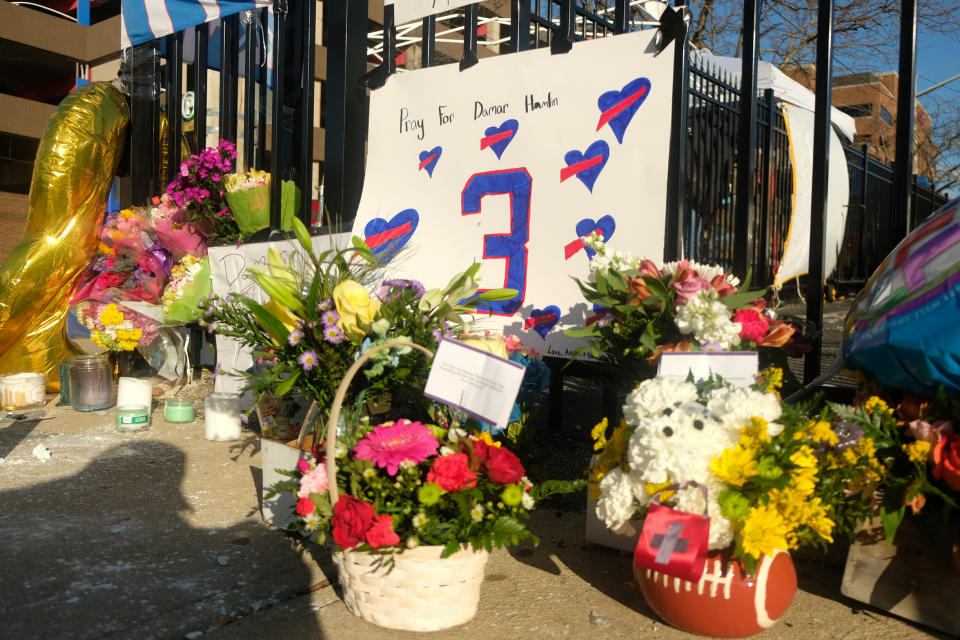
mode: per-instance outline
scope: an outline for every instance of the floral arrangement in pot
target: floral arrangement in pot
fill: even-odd
[[[785,363],[785,355],[798,356],[810,349],[799,324],[779,317],[765,302],[762,291],[748,291],[749,279],[741,286],[739,279],[721,267],[699,264],[688,260],[662,264],[607,246],[600,235],[595,232],[584,238],[584,243],[593,253],[587,282],[576,280],[586,301],[594,306],[595,314],[587,319],[584,327],[566,331],[569,336],[588,338],[588,346],[582,349],[593,357],[614,365],[620,374],[619,378],[629,385],[654,374],[660,353],[667,351],[710,351],[759,350],[765,365]]]
[[[349,422],[355,422],[366,400],[389,394],[393,412],[425,414],[429,404],[419,392],[427,372],[413,359],[412,343],[434,350],[440,339],[464,332],[469,322],[468,311],[482,310],[488,301],[515,296],[514,290],[496,289],[477,294],[479,263],[452,277],[446,287],[428,290],[415,280],[381,279],[376,260],[361,238],[353,238],[353,247],[314,252],[313,241],[300,221],[295,219],[292,227],[303,250],[284,257],[271,248],[266,265],[247,268],[247,276],[255,281],[267,298],[264,304],[243,295],[212,296],[200,301],[200,324],[211,332],[231,337],[250,348],[260,364],[253,372],[235,372],[246,378],[246,387],[260,398],[267,394],[279,399],[294,389],[316,402],[322,413],[330,409],[337,388],[348,368],[367,350],[400,337],[411,343],[376,351],[371,364],[362,372],[363,384],[354,386],[347,397]]]
[[[853,405],[832,405],[833,410],[844,420],[871,435],[876,444],[877,456],[886,461],[889,471],[876,497],[878,514],[888,543],[892,543],[903,520],[909,516],[932,540],[943,539],[951,555],[950,561],[960,572],[960,494],[960,409],[960,405],[942,390],[934,397],[925,397],[910,393],[883,390],[854,371],[850,373],[861,380],[863,387]]]
[[[385,627],[422,631],[442,629],[468,621],[476,611],[488,551],[527,539],[536,539],[523,522],[538,501],[549,494],[579,491],[583,482],[551,481],[534,486],[517,457],[486,434],[471,435],[457,426],[442,427],[404,419],[374,425],[367,419],[338,441],[337,430],[328,426],[326,449],[315,448],[313,461],[301,459],[290,480],[276,485],[273,490],[295,493],[297,517],[291,527],[316,544],[332,543],[345,603],[354,614]],[[330,417],[331,425],[336,423],[348,385],[363,365],[402,339],[372,347],[349,368],[339,388]],[[421,345],[409,345],[429,356],[433,354]]]
[[[877,457],[876,444],[867,431],[852,428],[831,407],[812,414],[808,408],[781,404],[777,391],[783,378],[778,369],[767,369],[752,388],[738,388],[715,378],[697,384],[683,379],[658,377],[644,380],[627,397],[622,424],[608,435],[606,422],[599,423],[593,433],[598,456],[590,471],[598,516],[610,529],[624,531],[645,520],[653,496],[679,513],[704,514],[709,518],[708,550],[700,582],[731,580],[735,593],[724,598],[690,596],[716,593],[716,589],[683,589],[680,579],[657,580],[658,571],[634,569],[648,603],[669,623],[692,632],[727,637],[749,636],[772,624],[788,608],[796,588],[796,577],[788,552],[804,545],[825,546],[839,533],[852,533],[857,525],[874,514],[874,492],[886,477],[886,468]],[[676,491],[677,484],[692,482],[705,487],[707,493],[691,485]],[[755,610],[755,602],[767,602],[763,612]],[[669,575],[667,564],[660,573]]]

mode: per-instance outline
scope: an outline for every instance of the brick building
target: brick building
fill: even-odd
[[[855,146],[866,145],[870,155],[886,164],[892,164],[895,158],[896,144],[896,125],[898,97],[898,73],[892,71],[879,73],[859,73],[833,77],[832,105],[855,118],[857,133],[853,141]],[[915,107],[914,173],[935,182],[936,178],[935,160],[937,149],[931,140],[932,126],[931,117],[918,100]],[[813,65],[794,66],[782,69],[787,75],[814,91],[816,83],[816,71]]]

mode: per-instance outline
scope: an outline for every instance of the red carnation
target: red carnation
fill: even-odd
[[[334,514],[332,520],[333,536],[336,544],[345,549],[353,548],[364,541],[367,532],[373,524],[375,515],[373,506],[350,495],[342,495],[334,507]]]
[[[392,530],[392,517],[389,515],[381,515],[375,517],[372,525],[366,533],[366,540],[372,548],[378,548],[382,546],[390,546],[399,544],[400,540],[399,536]]]
[[[476,485],[476,473],[469,468],[467,455],[462,453],[455,453],[435,458],[431,468],[427,475],[427,482],[433,482],[439,485],[444,491],[457,491],[465,487],[472,487]]]
[[[525,472],[520,461],[515,454],[504,448],[500,447],[488,447],[486,453],[486,459],[485,466],[487,471],[487,475],[495,482],[503,484],[511,484],[519,482],[525,474]]]
[[[298,500],[296,507],[296,512],[301,516],[305,516],[313,513],[316,507],[315,503],[310,499],[311,498],[306,497]]]
[[[940,432],[940,438],[932,452],[932,461],[934,466],[933,473],[934,478],[943,480],[955,490],[960,491],[960,434]]]
[[[741,324],[740,337],[758,344],[761,343],[769,328],[770,324],[767,318],[755,309],[751,308],[738,310],[734,317],[733,322]]]

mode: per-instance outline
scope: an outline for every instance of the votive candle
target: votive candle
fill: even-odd
[[[164,410],[164,421],[177,423],[190,422],[195,419],[195,407],[191,401],[186,401],[170,400],[166,402]]]
[[[204,403],[205,438],[214,441],[225,441],[236,440],[241,437],[240,402],[240,395],[235,393],[215,392],[206,397]]]
[[[152,406],[153,392],[153,383],[150,379],[145,379],[129,377],[120,377],[118,381],[117,406],[146,406],[149,412]]]

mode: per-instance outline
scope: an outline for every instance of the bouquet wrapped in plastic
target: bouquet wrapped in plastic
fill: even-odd
[[[90,330],[92,342],[110,351],[132,351],[138,347],[149,345],[158,335],[157,324],[149,318],[120,305],[92,300],[88,300],[77,304],[77,316],[79,321]]]
[[[246,172],[227,174],[224,178],[224,185],[226,192],[226,199],[233,214],[240,231],[245,235],[251,235],[262,229],[268,228],[270,221],[270,174],[261,170],[251,169]]]
[[[176,204],[168,194],[164,194],[158,198],[153,199],[154,207],[150,210],[154,232],[157,237],[175,258],[180,259],[187,255],[201,258],[205,256],[207,251],[206,243],[203,236],[187,219],[186,212]]]
[[[174,266],[171,278],[164,291],[162,299],[164,323],[189,323],[200,317],[199,301],[211,294],[211,282],[209,262],[209,257],[197,258],[190,255],[185,255],[180,263]]]

